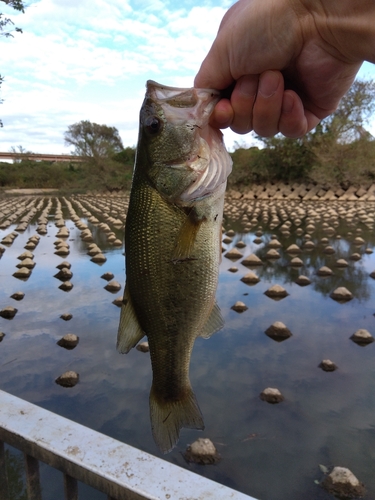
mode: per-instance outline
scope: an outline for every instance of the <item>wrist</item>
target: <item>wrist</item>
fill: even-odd
[[[332,48],[332,54],[349,63],[353,63],[361,61],[367,61],[375,63],[375,0],[301,0],[301,4],[309,18],[309,22],[314,24],[317,31],[325,43]]]

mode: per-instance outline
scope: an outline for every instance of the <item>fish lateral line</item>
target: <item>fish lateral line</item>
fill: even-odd
[[[181,264],[185,262],[200,260],[198,258],[194,257],[186,257],[184,258],[173,258],[166,262],[169,262],[175,265],[177,264]]]

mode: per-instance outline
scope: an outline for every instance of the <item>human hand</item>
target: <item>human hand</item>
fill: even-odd
[[[324,4],[325,9],[316,7],[319,2],[314,3],[314,11],[308,9],[302,1],[298,2],[291,0],[241,0],[230,8],[224,17],[217,36],[195,79],[195,87],[226,89],[235,83],[229,99],[223,99],[217,104],[210,123],[219,128],[231,127],[236,133],[246,133],[252,130],[263,136],[271,136],[280,132],[289,137],[300,137],[315,127],[321,119],[334,112],[343,96],[350,87],[366,55],[364,44],[357,43],[354,54],[350,43],[337,43],[347,33],[340,26],[338,13],[331,14],[327,13],[328,0]],[[375,28],[370,28],[370,36],[375,36]],[[330,26],[336,26],[336,33]],[[370,15],[375,16],[375,8]]]

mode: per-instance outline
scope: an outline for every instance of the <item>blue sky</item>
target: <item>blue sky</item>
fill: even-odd
[[[20,145],[28,151],[43,153],[69,153],[70,149],[64,146],[64,133],[71,124],[84,120],[117,127],[125,146],[135,146],[137,141],[139,109],[143,99],[146,79],[152,79],[166,85],[190,87],[202,61],[214,39],[222,17],[233,1],[229,0],[36,0],[26,1],[27,8],[24,14],[18,14],[1,3],[1,11],[10,14],[16,25],[23,29],[23,34],[15,34],[14,38],[1,38],[1,55],[0,74],[5,77],[0,94],[4,101],[0,108],[0,116],[5,126],[0,131],[0,152]],[[230,149],[236,141],[242,144],[252,144],[252,135],[240,136],[226,130],[224,139]],[[375,78],[375,66],[365,63],[360,73],[362,77]],[[375,135],[375,125],[370,129]]]

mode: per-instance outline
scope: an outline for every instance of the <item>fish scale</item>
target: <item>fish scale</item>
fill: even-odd
[[[126,265],[126,283],[118,335],[118,350],[126,353],[146,334],[149,342],[153,379],[150,394],[150,413],[153,436],[161,451],[168,452],[176,445],[181,427],[204,429],[203,419],[189,381],[189,365],[194,342],[198,336],[208,337],[224,325],[215,299],[221,254],[221,243],[220,239],[226,179],[231,167],[231,160],[223,145],[221,132],[209,129],[208,118],[219,95],[216,91],[198,89],[176,89],[149,82],[145,100],[141,110],[139,139],[125,231]],[[202,175],[209,180],[210,190],[205,192],[205,182],[198,182]],[[212,169],[221,171],[215,184]],[[187,126],[182,119],[186,108]],[[205,150],[206,161],[198,154]],[[199,190],[201,197],[194,197],[194,192]],[[197,126],[190,126],[194,117]],[[204,139],[200,134],[204,130]]]

